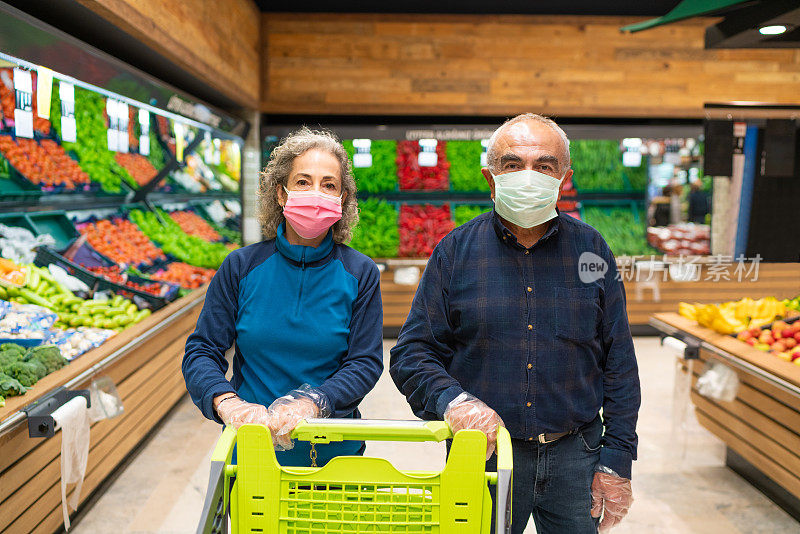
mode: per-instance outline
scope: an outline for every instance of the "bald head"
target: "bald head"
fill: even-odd
[[[535,158],[540,168],[533,169],[562,178],[570,167],[569,141],[563,130],[552,120],[537,114],[527,113],[513,118],[507,121],[496,130],[489,140],[487,148],[487,158],[489,170],[494,174],[509,172],[505,165],[511,160],[516,160],[519,165],[523,160]],[[522,168],[511,168],[511,170],[522,170]]]

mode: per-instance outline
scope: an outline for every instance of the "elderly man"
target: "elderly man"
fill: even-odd
[[[632,501],[630,482],[632,461],[636,458],[637,437],[635,429],[640,401],[638,371],[626,311],[624,288],[617,274],[614,257],[599,232],[555,209],[562,185],[571,178],[568,138],[553,121],[536,114],[524,114],[507,121],[493,135],[488,144],[488,167],[482,171],[490,187],[495,209],[455,229],[441,241],[432,254],[395,347],[391,350],[391,376],[419,418],[446,420],[454,432],[468,427],[486,432],[489,442],[488,458],[492,453],[498,425],[506,426],[513,439],[514,468],[512,528],[521,534],[532,514],[539,534],[586,533],[610,529],[624,517]]]

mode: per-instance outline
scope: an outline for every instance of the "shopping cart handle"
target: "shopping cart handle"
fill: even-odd
[[[350,419],[309,419],[300,422],[292,433],[291,438],[318,444],[350,440],[403,441],[407,442],[440,441],[452,438],[452,433],[446,423],[442,421],[408,421],[386,420]]]

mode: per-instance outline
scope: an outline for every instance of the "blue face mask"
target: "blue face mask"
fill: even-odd
[[[506,220],[513,224],[523,228],[532,228],[557,217],[556,206],[561,180],[533,170],[523,170],[497,175],[492,174],[495,184],[495,211]]]

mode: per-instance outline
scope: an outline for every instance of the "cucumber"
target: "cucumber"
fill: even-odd
[[[8,286],[7,291],[8,297],[13,299],[14,298],[19,296],[19,288],[18,288],[14,286]]]
[[[74,327],[81,326],[83,323],[83,316],[78,315],[74,315],[69,321],[69,326]]]
[[[27,269],[26,286],[34,291],[37,288],[41,281],[40,275],[38,271],[35,267],[31,265]]]
[[[131,303],[127,308],[127,313],[130,314],[134,314],[138,313],[138,308],[135,304]]]
[[[9,297],[7,290],[1,285],[0,286],[0,299],[5,300],[7,300]]]
[[[120,307],[123,303],[124,298],[120,295],[116,295],[112,300],[111,298],[111,306],[116,307]]]
[[[135,315],[133,319],[133,323],[137,323],[149,316],[152,312],[148,309],[145,309],[140,311]]]
[[[25,299],[34,304],[48,308],[52,308],[53,307],[52,303],[29,289],[24,288],[20,290],[20,296],[25,298]]]

